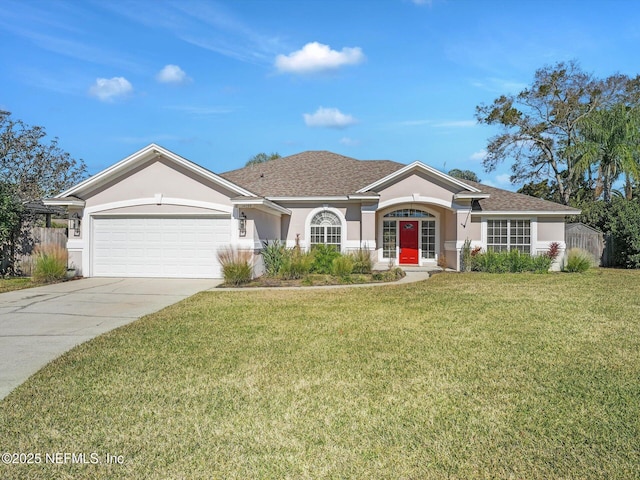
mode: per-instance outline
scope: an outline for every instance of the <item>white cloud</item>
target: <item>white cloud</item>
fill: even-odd
[[[324,45],[317,42],[307,43],[301,50],[293,52],[288,55],[277,55],[275,62],[276,68],[281,72],[285,72],[297,74],[303,74],[334,70],[343,66],[359,64],[364,61],[365,57],[360,47],[351,48],[347,46],[340,51],[332,50],[328,45]]]
[[[313,127],[340,128],[344,128],[357,122],[357,121],[353,116],[341,113],[337,108],[329,108],[319,107],[314,114],[303,114],[306,126]]]
[[[190,79],[187,75],[179,66],[171,64],[167,64],[156,76],[157,81],[161,83],[165,83],[177,85],[187,83]]]
[[[102,78],[98,78],[93,86],[89,90],[90,95],[97,97],[100,101],[113,101],[115,98],[125,96],[133,92],[133,87],[131,83],[123,77],[114,77],[110,79]]]
[[[416,5],[427,5],[431,6],[432,4],[432,0],[411,0],[412,3]]]
[[[348,137],[344,137],[339,140],[340,144],[347,146],[358,146],[360,143],[360,141],[356,139],[353,139]]]
[[[478,151],[473,153],[469,158],[470,160],[475,161],[482,161],[486,158],[488,153],[485,149]]]
[[[496,182],[501,185],[510,185],[511,183],[511,176],[508,174],[502,174],[495,177]]]

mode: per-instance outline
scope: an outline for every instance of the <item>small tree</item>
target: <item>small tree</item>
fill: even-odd
[[[254,165],[281,158],[280,154],[276,152],[269,154],[262,152],[257,154],[252,157],[246,162],[245,166],[249,166]]]
[[[480,180],[476,173],[470,170],[452,169],[447,174],[451,176],[463,180],[467,180],[480,183]]]

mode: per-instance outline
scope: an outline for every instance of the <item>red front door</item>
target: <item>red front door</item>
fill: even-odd
[[[400,228],[399,243],[400,251],[399,258],[399,264],[418,264],[418,221],[402,221],[398,223]]]

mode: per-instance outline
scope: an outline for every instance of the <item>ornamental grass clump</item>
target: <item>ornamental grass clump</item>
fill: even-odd
[[[299,248],[295,247],[286,251],[278,276],[284,280],[295,280],[303,278],[305,276],[311,271],[314,260],[313,254],[306,252],[302,252]]]
[[[245,250],[239,250],[228,247],[218,251],[218,259],[222,267],[224,284],[237,286],[247,283],[252,280],[253,272],[253,252]]]
[[[373,267],[373,259],[371,253],[371,251],[365,248],[361,248],[349,254],[353,262],[353,273],[360,274],[371,274]]]
[[[354,263],[350,255],[341,255],[333,260],[332,265],[332,271],[331,273],[335,276],[343,278],[343,279],[349,277],[353,271]]]
[[[66,276],[68,256],[68,252],[65,248],[58,245],[50,244],[39,245],[34,249],[35,264],[31,279],[36,282],[43,282],[48,283],[63,280]]]
[[[579,248],[572,248],[567,253],[567,259],[564,268],[564,272],[575,273],[583,273],[590,269],[594,264],[593,258],[589,252]]]

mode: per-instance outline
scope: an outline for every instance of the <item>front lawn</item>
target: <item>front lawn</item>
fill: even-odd
[[[46,367],[0,403],[0,452],[41,453],[41,465],[0,465],[1,478],[274,478],[407,478],[639,479],[640,473],[640,271],[595,270],[583,275],[557,274],[540,275],[442,274],[417,284],[336,290],[205,292],[81,346]],[[84,453],[87,465],[55,456],[63,464],[45,463],[45,453]],[[106,465],[106,454],[117,456],[118,461]]]
[[[32,282],[31,278],[25,277],[16,277],[12,278],[0,278],[0,293],[1,293],[37,286]]]

